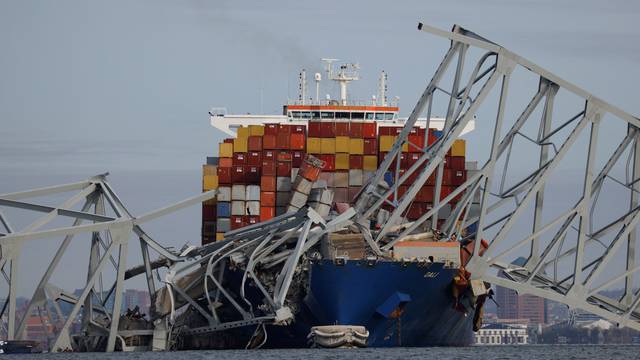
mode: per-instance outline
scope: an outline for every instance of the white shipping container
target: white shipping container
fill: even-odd
[[[297,176],[299,172],[299,168],[292,168],[291,173],[291,179],[296,179]]]
[[[231,197],[231,187],[219,187],[218,190],[217,196],[217,200],[220,202],[229,202],[232,200]]]
[[[276,190],[279,192],[286,192],[291,191],[291,178],[289,177],[277,177],[276,180]]]
[[[345,188],[349,186],[349,173],[345,171],[346,172],[338,172],[334,173],[334,187],[341,188]]]
[[[237,216],[241,216],[246,215],[245,201],[232,201],[231,206],[231,215]]]
[[[312,182],[306,179],[301,176],[300,176],[295,179],[295,180],[292,187],[295,191],[302,193],[306,195],[310,194],[310,193],[312,189]]]
[[[329,187],[334,187],[334,175],[335,174],[331,173],[321,172],[318,179],[323,180],[326,182],[326,186]]]
[[[246,200],[246,185],[235,184],[233,186],[232,184],[232,189],[231,194],[232,198],[231,200],[243,201]]]
[[[246,188],[246,193],[245,200],[248,201],[260,201],[260,186],[258,185],[247,185]]]
[[[363,182],[363,170],[359,169],[352,169],[350,170],[349,171],[349,178],[348,185],[351,186],[362,186]]]
[[[276,192],[276,206],[281,206],[283,207],[289,204],[289,201],[291,194],[290,192]]]
[[[260,202],[258,201],[247,201],[246,203],[246,207],[247,215],[252,216],[259,216],[260,214]]]
[[[298,208],[301,208],[306,205],[307,199],[308,199],[308,195],[301,193],[297,191],[293,191],[289,205],[291,205]]]
[[[294,206],[290,205],[286,207],[286,213],[296,212],[300,209]]]
[[[330,189],[323,189],[320,196],[320,203],[328,205],[332,205],[334,197],[334,191]]]

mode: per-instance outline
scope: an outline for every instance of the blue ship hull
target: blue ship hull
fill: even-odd
[[[452,278],[457,274],[457,269],[444,268],[442,263],[421,264],[380,261],[370,266],[366,261],[348,261],[343,265],[336,265],[332,260],[323,260],[310,263],[307,293],[293,324],[285,327],[270,326],[266,347],[308,347],[306,336],[312,326],[327,325],[363,325],[369,332],[368,347],[381,347],[464,346],[471,344],[473,339],[472,324],[472,313],[467,316],[453,309],[453,299],[451,289]]]

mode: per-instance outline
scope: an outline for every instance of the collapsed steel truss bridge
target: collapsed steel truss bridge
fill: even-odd
[[[617,324],[640,330],[640,283],[636,226],[640,220],[639,186],[640,174],[640,120],[489,40],[456,25],[450,32],[420,24],[418,29],[448,39],[451,45],[395,142],[373,178],[363,186],[352,209],[332,219],[324,219],[311,209],[285,214],[270,221],[227,233],[223,242],[176,251],[155,241],[140,227],[145,223],[215,196],[214,190],[138,217],[131,214],[102,175],[76,183],[0,195],[0,206],[44,214],[21,231],[0,211],[0,270],[9,290],[6,301],[0,305],[0,317],[7,316],[7,339],[24,338],[27,315],[36,309],[53,305],[59,321],[50,349],[57,352],[72,347],[71,326],[80,314],[86,349],[92,349],[91,336],[107,337],[106,350],[113,351],[125,335],[153,336],[156,348],[166,348],[179,308],[191,305],[208,322],[201,327],[184,330],[191,333],[213,332],[234,327],[288,322],[292,317],[287,300],[302,258],[326,233],[348,228],[362,232],[372,255],[386,257],[397,242],[428,227],[463,240],[486,239],[486,249],[476,240],[474,254],[467,266],[474,278],[559,302],[594,313]],[[118,329],[125,280],[139,275],[145,277],[150,295],[169,297],[170,307],[156,310],[153,329],[135,331]],[[18,266],[26,242],[54,238],[64,237],[34,291],[23,319],[16,319],[16,292],[21,276]],[[465,182],[447,195],[443,190],[443,165],[449,150],[470,120],[477,116],[479,128],[490,130],[479,141],[468,140],[479,161],[477,170],[469,173]],[[49,283],[76,234],[87,234],[90,244],[88,275],[79,296]],[[226,261],[244,263],[243,283],[251,281],[265,299],[259,316],[255,305],[241,293],[232,296],[222,283]],[[446,113],[443,135],[433,144],[411,144],[408,136],[418,117],[426,113],[427,120],[435,110]],[[406,222],[404,216],[416,196],[430,177],[435,179],[434,207],[414,222]],[[386,172],[399,164],[402,148],[406,143],[423,151],[420,159],[403,174],[397,167],[391,187],[382,180]],[[241,321],[221,322],[216,309],[221,296],[232,304]],[[76,193],[57,207],[26,201],[32,198],[70,192]],[[144,263],[128,270],[126,260],[133,237],[137,240]],[[253,270],[258,266],[273,269],[275,282],[269,283]],[[71,226],[42,229],[59,217],[74,219]],[[384,212],[386,219],[380,230],[370,230],[369,221]],[[114,275],[113,284],[105,288],[101,277],[110,270]],[[65,317],[57,303],[71,303],[72,311]],[[163,280],[158,277],[158,268],[166,268]],[[438,219],[448,205],[447,219]]]

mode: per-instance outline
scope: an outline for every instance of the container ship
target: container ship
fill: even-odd
[[[389,102],[387,98],[387,73],[381,72],[376,95],[369,101],[352,101],[347,96],[348,83],[359,79],[357,64],[344,64],[334,69],[333,59],[326,60],[326,76],[340,85],[339,99],[332,100],[329,95],[320,100],[321,73],[315,73],[316,90],[315,99],[307,94],[306,71],[300,72],[300,94],[296,101],[288,101],[280,115],[232,115],[221,109],[213,109],[210,113],[211,126],[228,135],[216,148],[203,166],[203,191],[217,190],[217,198],[204,203],[202,209],[202,245],[225,241],[226,234],[307,207],[312,208],[326,220],[350,207],[363,186],[373,175],[394,143],[406,120],[400,117],[397,101]],[[391,256],[383,257],[371,255],[361,234],[329,234],[306,253],[305,265],[296,281],[296,295],[291,306],[294,320],[285,326],[266,326],[262,346],[276,348],[322,346],[357,346],[380,347],[407,346],[464,346],[472,343],[474,305],[462,306],[456,283],[460,279],[464,248],[458,241],[437,241],[437,230],[424,236],[396,243]],[[444,199],[454,189],[466,181],[468,171],[474,171],[473,163],[466,161],[464,139],[456,139],[445,161],[440,198]],[[184,339],[183,348],[229,348],[245,346],[243,338],[252,334],[234,328],[223,341],[196,335]],[[427,147],[440,137],[444,122],[442,118],[420,118],[409,136],[409,142]],[[436,179],[432,176],[422,188],[405,214],[407,221],[415,220],[432,208]],[[421,155],[422,147],[410,147],[405,144],[402,153],[385,174],[384,181],[390,184],[396,172],[401,173],[413,165]],[[458,199],[454,199],[439,215],[444,220]],[[369,223],[374,230],[385,222],[383,215]],[[228,282],[237,281],[240,288],[241,277],[227,276]],[[462,134],[473,130],[472,120]],[[401,186],[395,196],[400,197],[405,189]]]

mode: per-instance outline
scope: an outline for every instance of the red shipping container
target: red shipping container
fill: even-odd
[[[422,154],[420,153],[410,153],[406,154],[406,167],[407,169],[414,165],[420,158]]]
[[[416,197],[416,201],[428,203],[432,203],[434,198],[434,186],[426,185],[421,188]]]
[[[408,188],[408,186],[406,185],[400,185],[398,188],[398,200],[402,198],[402,197],[406,192]],[[392,201],[394,200],[394,194],[393,192],[389,195],[388,199]]]
[[[320,123],[320,134],[322,138],[333,138],[336,136],[335,133],[335,122],[331,121],[324,121]]]
[[[442,185],[447,185],[447,186],[452,184],[453,171],[451,169],[445,168],[443,172],[442,183]]]
[[[246,164],[246,160],[247,154],[245,153],[233,153],[233,157],[232,164],[234,166],[241,166]]]
[[[233,160],[234,159],[230,158],[222,157],[224,158],[219,158],[219,167],[229,167],[233,166]]]
[[[260,221],[262,222],[267,221],[275,217],[275,207],[267,207],[261,206],[260,211]]]
[[[269,124],[265,124],[264,131],[264,135],[277,135],[278,132],[278,128],[279,124],[275,123],[271,123]]]
[[[247,162],[246,160],[247,165],[254,166],[261,166],[262,164],[262,152],[256,151],[252,151],[247,154]]]
[[[407,214],[407,219],[412,220],[416,220],[420,218],[423,214],[427,212],[425,209],[425,205],[422,203],[412,203],[407,211],[406,216]]]
[[[374,122],[366,122],[364,123],[363,124],[363,138],[376,138],[377,136],[377,124]]]
[[[380,152],[378,155],[378,164],[381,164],[384,160],[387,154],[387,152]],[[394,158],[391,163],[388,170],[391,171],[395,171],[397,158]]]
[[[294,133],[289,136],[291,136],[290,141],[290,149],[295,150],[303,150],[305,149],[306,141],[305,135],[300,133]]]
[[[251,151],[262,151],[262,136],[249,136],[248,141],[248,150]]]
[[[376,155],[378,150],[378,144],[377,139],[373,138],[369,138],[371,139],[364,139],[364,155]]]
[[[245,180],[247,184],[259,184],[261,179],[261,168],[258,166],[245,166]]]
[[[274,150],[265,150],[262,152],[262,156],[263,160],[271,160],[275,161],[277,156],[277,154],[278,152]]]
[[[335,155],[331,154],[322,154],[317,156],[319,159],[325,162],[325,164],[322,170],[323,171],[334,171],[335,169]]]
[[[347,122],[336,122],[335,125],[335,136],[349,136],[350,131],[349,130],[349,123]]]
[[[425,185],[427,185],[434,186],[436,182],[435,180],[436,178],[435,170],[434,173],[431,174],[425,183]]]
[[[262,163],[262,175],[265,176],[276,176],[277,169],[276,162],[277,161],[271,160],[263,160]]]
[[[261,176],[260,186],[260,190],[264,192],[275,192],[276,190],[276,177],[274,176],[268,176],[262,175],[264,176]]]
[[[408,145],[408,151],[412,153],[421,152],[421,149],[425,147],[424,140],[424,135],[419,133],[419,131],[416,131],[416,133],[410,134],[408,137],[409,144]],[[417,129],[420,130],[424,130],[422,129]]]
[[[349,160],[349,168],[352,169],[362,169],[363,167],[363,155],[350,155]]]
[[[444,198],[451,194],[453,187],[449,186],[442,186],[441,189],[440,197],[440,201],[444,200]]]
[[[260,204],[261,206],[270,207],[275,207],[276,205],[276,195],[275,191],[262,191],[260,194]]]
[[[278,161],[282,161],[291,162],[292,160],[292,153],[289,151],[279,151],[277,154],[276,160]]]
[[[363,123],[359,122],[351,122],[349,126],[349,136],[352,138],[362,138],[363,136]]]
[[[305,161],[303,161],[302,165],[301,163],[299,174],[304,178],[312,182],[317,180],[320,174],[320,169],[311,165]]]
[[[284,177],[290,177],[291,175],[291,168],[292,170],[291,162],[285,161],[277,161],[277,170],[276,172],[277,176]]]
[[[231,229],[234,230],[242,228],[242,227],[246,226],[245,219],[245,217],[243,216],[231,216],[230,223],[231,221]]]
[[[217,210],[217,206],[215,205],[211,205],[203,204],[202,207],[202,217],[203,221],[215,221],[217,217],[216,214]]]
[[[285,150],[291,149],[290,148],[291,134],[289,133],[283,132],[279,132],[276,136],[276,149]]]
[[[404,153],[400,153],[400,165],[401,169],[407,169],[408,167],[408,154]]]
[[[232,183],[237,184],[244,184],[246,180],[245,175],[244,166],[233,166],[231,172],[231,177]]]
[[[287,135],[291,134],[292,130],[290,125],[286,124],[279,124],[278,127],[278,134],[283,133],[287,134]]]
[[[274,150],[272,149],[277,149],[277,135],[266,135],[266,133],[263,137],[262,143],[263,149]]]
[[[452,173],[451,182],[452,185],[457,186],[462,185],[467,179],[467,172],[466,170],[462,170],[452,169]]]
[[[293,151],[291,152],[292,158],[292,166],[293,168],[297,168],[301,167],[302,164],[305,157],[305,153],[302,151]]]
[[[221,184],[231,184],[232,182],[232,178],[231,174],[232,168],[230,167],[219,167],[217,168],[218,182]]]
[[[259,216],[246,216],[246,225],[251,225],[256,224],[261,221]]]
[[[348,198],[350,203],[354,203],[355,198],[356,196],[359,192],[361,188],[362,187],[356,186],[352,186],[348,188]]]
[[[306,132],[306,126],[304,125],[291,125],[291,133],[294,134],[303,134],[303,136]]]
[[[321,123],[317,121],[310,121],[308,124],[308,136],[310,137],[314,137],[318,138],[321,137]]]
[[[348,188],[335,188],[334,190],[333,188],[334,194],[334,202],[337,203],[349,203]]]
[[[465,170],[465,157],[463,156],[451,156],[449,160],[450,162],[450,168],[456,170]]]

